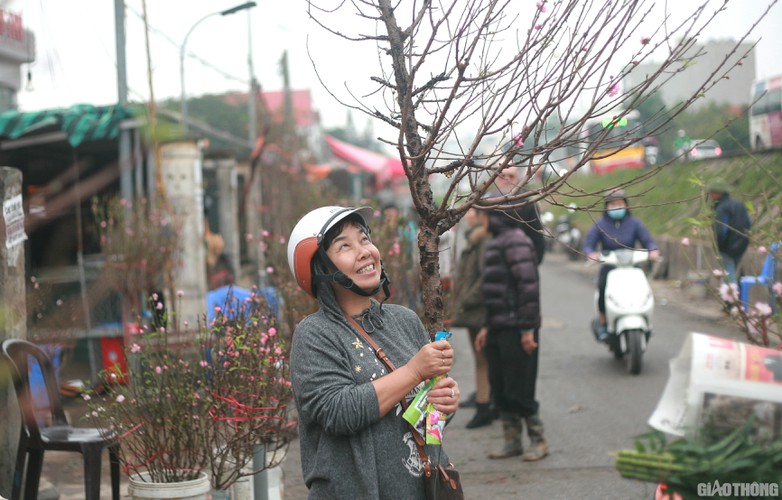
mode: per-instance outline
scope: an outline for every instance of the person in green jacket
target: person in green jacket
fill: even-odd
[[[466,243],[458,258],[454,289],[454,313],[453,326],[467,328],[473,353],[476,393],[459,406],[463,407],[476,406],[476,413],[466,426],[469,430],[489,425],[494,419],[494,413],[491,409],[490,390],[487,361],[484,353],[475,349],[475,339],[484,322],[486,314],[481,286],[485,248],[489,237],[488,228],[488,219],[486,213],[472,208],[465,214],[464,220],[466,224],[465,237]]]

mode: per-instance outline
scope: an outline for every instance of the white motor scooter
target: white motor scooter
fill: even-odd
[[[652,316],[654,308],[654,299],[653,292],[644,270],[635,266],[649,260],[649,254],[647,250],[621,249],[601,254],[598,260],[602,263],[617,266],[608,272],[605,293],[605,303],[608,337],[606,342],[616,359],[626,358],[627,370],[632,374],[640,373],[642,365],[642,357],[652,332]],[[598,320],[596,316],[592,323],[593,334],[598,338]],[[595,291],[595,310],[597,315],[598,292]]]

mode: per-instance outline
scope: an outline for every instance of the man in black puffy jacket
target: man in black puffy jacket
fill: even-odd
[[[538,358],[539,328],[541,324],[539,279],[535,246],[532,241],[519,226],[512,211],[489,211],[489,230],[492,236],[486,246],[482,287],[484,302],[487,311],[486,324],[478,333],[475,344],[477,350],[485,349],[488,362],[491,388],[503,425],[504,443],[501,450],[490,454],[488,458],[506,458],[523,454],[521,439],[522,419],[526,423],[530,444],[529,450],[522,458],[526,461],[538,460],[548,455],[548,446],[544,434],[544,427],[538,413],[539,405],[535,398]]]
[[[518,225],[530,239],[535,247],[537,264],[542,263],[546,249],[545,232],[539,213],[538,207],[536,203],[531,203],[522,207],[516,208],[508,212]],[[517,167],[509,167],[498,176],[495,182],[497,189],[495,192],[489,194],[488,197],[492,197],[509,194],[521,181]]]

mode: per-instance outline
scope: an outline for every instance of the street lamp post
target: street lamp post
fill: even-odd
[[[208,18],[219,15],[225,16],[257,6],[255,1],[250,1],[225,10],[211,13],[198,20],[189,30],[185,36],[182,44],[180,48],[180,72],[181,94],[181,103],[182,123],[183,127],[187,132],[188,128],[187,105],[185,87],[184,68],[185,54],[187,41],[190,35],[198,25]]]

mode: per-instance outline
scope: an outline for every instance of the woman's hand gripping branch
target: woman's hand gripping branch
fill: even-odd
[[[389,411],[404,397],[422,382],[441,375],[445,375],[452,369],[454,358],[454,352],[449,342],[445,340],[441,340],[424,345],[406,364],[384,377],[380,377],[373,382],[378,398],[381,416]],[[434,404],[436,409],[444,413],[454,413],[458,407],[459,396],[458,385],[454,379],[447,377],[436,383],[429,393],[429,401]]]

